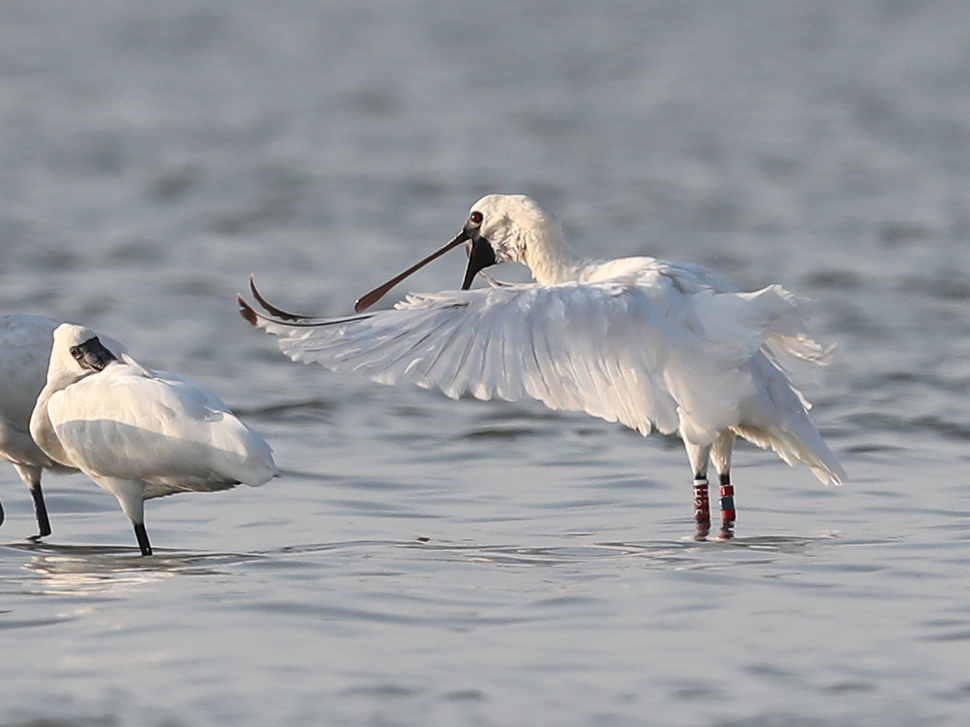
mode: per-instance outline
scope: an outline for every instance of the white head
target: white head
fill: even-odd
[[[471,245],[470,258],[462,288],[467,290],[477,272],[490,265],[505,262],[516,262],[526,264],[538,281],[545,271],[544,266],[553,258],[557,261],[566,254],[561,226],[557,218],[543,211],[535,201],[524,195],[506,195],[492,194],[482,198],[472,206],[463,231]]]
[[[54,378],[65,380],[76,380],[90,373],[100,371],[117,358],[109,349],[104,346],[96,334],[89,329],[78,325],[63,323],[54,330],[51,357],[48,372],[48,383]]]
[[[46,384],[36,401],[29,425],[31,436],[40,448],[55,461],[65,466],[76,467],[60,442],[51,424],[47,408],[52,396],[83,378],[101,371],[111,362],[117,360],[114,354],[103,345],[95,333],[81,326],[70,324],[61,324],[53,331],[53,340]]]
[[[567,280],[579,260],[566,248],[561,227],[557,219],[541,209],[535,201],[524,195],[508,195],[492,194],[482,198],[472,206],[465,224],[457,236],[443,247],[385,283],[364,295],[355,304],[355,311],[361,313],[375,303],[392,288],[418,270],[460,244],[469,244],[469,262],[462,285],[463,291],[469,288],[476,274],[484,268],[502,262],[518,262],[527,265],[536,281],[542,285]]]

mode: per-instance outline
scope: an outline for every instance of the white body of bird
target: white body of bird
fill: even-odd
[[[172,374],[146,369],[125,354],[119,360],[103,347],[93,332],[79,326],[63,324],[55,330],[47,380],[31,416],[30,431],[35,441],[52,460],[64,466],[77,468],[116,497],[133,525],[144,555],[152,553],[144,527],[144,500],[178,492],[223,490],[241,483],[256,487],[279,475],[268,444],[245,426],[216,395],[195,383]]]
[[[822,483],[840,483],[845,473],[808,416],[809,404],[792,385],[779,363],[785,356],[822,364],[828,353],[807,333],[800,300],[776,284],[752,293],[736,292],[709,269],[642,256],[601,262],[577,257],[566,247],[559,221],[523,195],[488,195],[474,205],[461,232],[449,244],[408,271],[405,275],[463,241],[469,246],[469,265],[461,291],[409,296],[393,309],[335,319],[314,319],[288,314],[266,303],[253,286],[253,292],[269,314],[257,313],[240,297],[241,312],[251,323],[278,336],[281,350],[295,361],[319,363],[335,371],[358,371],[386,384],[405,379],[455,398],[466,392],[480,399],[534,397],[553,409],[582,411],[609,421],[618,421],[646,435],[654,428],[681,434],[695,476],[695,495],[702,484],[705,510],[709,458],[722,478],[722,515],[728,530],[734,519],[733,492],[728,474],[735,434],[777,452],[788,464],[806,463]],[[508,261],[527,264],[536,283],[468,290],[476,273],[488,265]],[[356,309],[361,312],[402,279],[403,274],[359,300]],[[696,511],[700,528],[707,513]]]
[[[0,317],[0,457],[12,464],[31,493],[38,522],[38,537],[49,535],[51,531],[41,487],[41,476],[44,469],[58,469],[71,470],[54,462],[36,445],[29,432],[30,416],[37,398],[46,381],[53,332],[58,323],[50,319],[26,314],[12,314]],[[0,508],[0,523],[3,518]]]
[[[0,317],[0,457],[13,465],[31,494],[38,526],[37,539],[50,535],[51,527],[41,484],[41,477],[44,469],[60,472],[76,471],[54,461],[37,446],[29,432],[30,417],[38,396],[46,383],[54,330],[59,324],[50,318],[26,314],[10,314]],[[125,350],[118,342],[104,337],[104,344],[118,356]],[[0,507],[0,524],[3,520],[3,511]]]

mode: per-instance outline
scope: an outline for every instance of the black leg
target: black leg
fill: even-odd
[[[146,529],[143,523],[136,523],[134,526],[134,530],[142,556],[148,556],[152,555],[152,549],[148,537]]]
[[[0,526],[4,522],[5,516],[2,504],[0,504]]]
[[[30,487],[30,491],[33,501],[39,531],[37,536],[30,539],[37,540],[50,535],[52,531],[46,506],[40,482],[38,481]]]

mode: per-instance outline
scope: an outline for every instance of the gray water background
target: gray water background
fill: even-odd
[[[0,492],[7,514],[0,541],[0,725],[682,725],[686,726],[961,725],[970,722],[970,197],[970,5],[963,2],[421,2],[92,1],[0,3],[0,312],[34,312],[86,324],[121,339],[143,363],[187,375],[212,388],[272,443],[284,477],[260,488],[151,501],[146,520],[158,556],[137,558],[130,527],[113,498],[79,476],[46,478],[54,535],[37,546],[28,494],[10,466],[0,467]],[[689,473],[678,442],[524,402],[451,401],[434,392],[380,385],[291,363],[237,316],[233,299],[254,272],[264,292],[284,307],[320,314],[344,314],[357,296],[451,238],[479,195],[527,192],[560,217],[575,249],[592,257],[647,254],[706,264],[743,289],[778,283],[819,301],[812,324],[822,340],[840,345],[837,361],[821,373],[795,372],[827,439],[850,473],[847,485],[834,489],[750,446],[736,453],[737,540],[692,543]],[[459,284],[464,259],[453,252],[399,291],[450,289]]]

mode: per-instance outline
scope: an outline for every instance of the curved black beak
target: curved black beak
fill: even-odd
[[[395,286],[409,276],[426,265],[458,245],[471,239],[469,232],[464,228],[454,239],[438,250],[382,285],[362,296],[355,302],[354,309],[356,313],[361,313],[374,304]]]
[[[472,241],[468,264],[463,282],[461,288],[463,290],[468,290],[478,272],[487,267],[496,264],[496,259],[494,250],[490,243],[486,238],[480,236]]]

